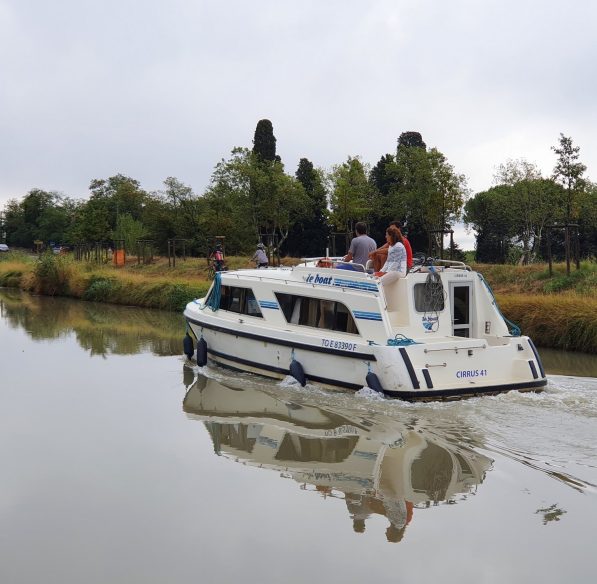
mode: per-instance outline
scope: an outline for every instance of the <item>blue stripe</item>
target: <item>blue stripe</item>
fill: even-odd
[[[353,313],[355,318],[357,318],[360,320],[381,320],[381,314],[378,312],[360,312],[356,309]]]
[[[259,301],[259,303],[260,307],[268,309],[279,309],[279,304],[273,301]]]
[[[363,290],[368,291],[378,291],[378,288],[376,284],[363,282],[350,281],[350,280],[335,279],[333,286],[350,288]]]

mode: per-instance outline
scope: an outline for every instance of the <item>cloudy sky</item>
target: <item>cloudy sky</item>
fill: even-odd
[[[0,204],[35,187],[85,198],[90,180],[122,173],[139,180],[146,190],[159,190],[165,177],[175,176],[201,194],[215,164],[235,146],[250,146],[257,120],[267,118],[273,122],[279,153],[291,174],[302,156],[327,169],[354,154],[374,165],[382,154],[393,151],[401,131],[420,131],[427,144],[441,150],[475,192],[491,187],[495,166],[509,158],[525,157],[548,175],[556,162],[550,147],[557,143],[560,131],[572,137],[593,180],[597,169],[597,42],[597,3],[590,0],[317,0],[54,0],[0,0]],[[459,239],[469,249],[466,236]]]

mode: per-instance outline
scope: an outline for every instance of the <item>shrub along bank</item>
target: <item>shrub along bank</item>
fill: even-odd
[[[177,260],[177,267],[168,267],[167,260],[162,259],[148,266],[129,264],[125,268],[76,262],[68,256],[46,254],[37,259],[18,252],[0,255],[0,286],[14,287],[40,294],[67,296],[86,300],[177,311],[182,311],[185,305],[193,299],[205,295],[210,285],[206,271],[206,261],[197,259]],[[554,276],[550,278],[545,265],[520,266],[478,265],[474,268],[483,273],[493,289],[502,311],[507,318],[520,326],[524,334],[531,336],[538,346],[597,353],[597,265],[587,262],[581,265],[581,270],[573,270],[570,276],[565,276],[565,266],[557,265],[554,269]],[[250,260],[242,257],[228,257],[227,262],[231,268],[250,267]]]

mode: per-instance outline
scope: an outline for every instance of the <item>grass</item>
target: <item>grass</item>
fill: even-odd
[[[166,259],[149,266],[128,265],[124,268],[117,268],[109,264],[101,265],[76,262],[69,256],[42,255],[40,259],[18,254],[13,257],[3,257],[0,261],[0,286],[14,287],[40,294],[65,296],[125,305],[181,311],[187,303],[195,298],[205,295],[211,283],[206,276],[206,262],[193,259],[177,261],[176,267],[168,268]],[[10,253],[6,256],[14,256]]]
[[[537,345],[567,350],[597,353],[597,299],[568,292],[560,295],[518,294],[500,294],[496,296],[501,309],[507,318],[517,323],[521,328],[524,334],[530,336]]]
[[[572,265],[570,276],[566,275],[565,264],[553,264],[553,276],[550,278],[547,264],[533,264],[525,266],[480,264],[473,264],[472,267],[483,274],[496,293],[512,293],[551,294],[565,292],[573,292],[582,296],[597,297],[597,264],[593,262],[582,261],[578,270]]]

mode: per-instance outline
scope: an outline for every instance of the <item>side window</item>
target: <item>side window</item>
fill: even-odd
[[[258,303],[252,290],[247,288],[221,285],[221,295],[219,309],[255,317],[263,317]]]
[[[230,303],[230,287],[223,285],[221,287],[221,294],[220,298],[219,309],[223,310],[227,310]],[[213,294],[213,289],[212,292]]]
[[[244,313],[251,316],[262,317],[261,310],[252,290],[250,289],[245,289],[245,309]]]
[[[278,303],[288,323],[293,322],[292,318],[295,307],[296,302],[298,297],[293,295],[282,293],[275,293]]]
[[[242,313],[243,303],[244,289],[236,287],[230,287],[230,300],[228,308],[229,311],[238,313]]]
[[[445,309],[443,287],[440,292],[437,288],[429,288],[426,284],[414,284],[414,290],[415,310],[418,312],[439,312]]]
[[[358,330],[351,313],[344,304],[330,300],[280,293],[275,293],[277,300],[288,323],[311,327],[357,334]]]

